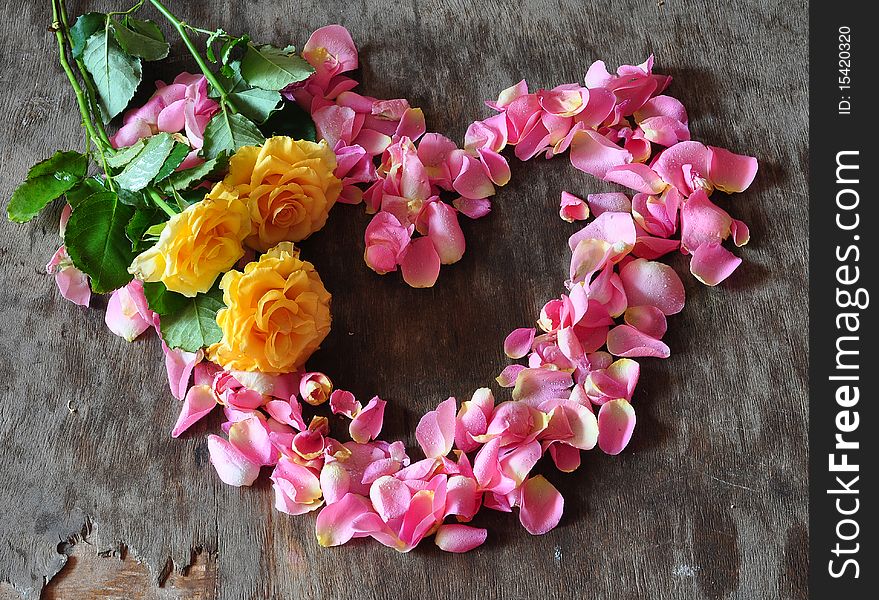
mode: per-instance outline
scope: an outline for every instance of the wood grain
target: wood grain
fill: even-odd
[[[192,598],[218,598],[525,598],[547,593],[558,598],[804,598],[806,594],[807,504],[807,92],[806,3],[755,0],[741,2],[532,0],[519,6],[496,0],[297,2],[198,0],[171,4],[192,23],[250,33],[262,42],[303,43],[311,29],[333,21],[347,25],[361,49],[361,88],[377,97],[405,97],[426,112],[429,128],[460,140],[469,121],[489,115],[481,101],[525,76],[536,87],[578,80],[592,60],[636,64],[655,52],[659,71],[675,76],[670,92],[687,105],[695,139],[759,157],[760,171],[753,188],[722,205],[751,225],[752,242],[740,253],[746,261],[731,280],[711,290],[686,277],[688,308],[670,321],[670,360],[643,360],[642,383],[635,397],[639,422],[631,447],[617,458],[591,452],[573,476],[546,470],[567,501],[560,527],[543,537],[529,537],[510,514],[483,514],[476,521],[491,530],[488,544],[467,556],[445,555],[429,544],[402,556],[368,541],[324,551],[314,541],[312,516],[291,518],[273,511],[268,482],[241,490],[221,485],[207,462],[204,434],[217,428],[218,418],[199,425],[178,441],[168,437],[179,407],[166,390],[160,349],[155,338],[128,344],[106,332],[101,308],[83,310],[62,300],[41,269],[57,246],[57,210],[26,226],[0,225],[0,507],[0,580],[24,598],[38,598],[46,582],[65,568],[48,597],[110,597],[110,585],[124,585],[130,598],[160,597],[155,584],[191,563],[195,548],[211,559],[210,583]],[[417,416],[452,394],[462,399],[491,380],[505,363],[501,346],[506,331],[529,324],[544,301],[560,293],[567,257],[565,238],[575,229],[555,216],[562,189],[581,195],[609,188],[559,159],[513,165],[513,181],[499,193],[490,217],[464,225],[469,251],[431,290],[411,290],[393,276],[377,277],[360,262],[366,217],[360,208],[340,206],[304,249],[334,295],[334,330],[313,364],[362,398],[378,393],[390,401],[385,433],[412,442]],[[4,130],[0,154],[0,196],[7,199],[30,165],[58,148],[80,148],[82,138],[71,95],[57,66],[44,3],[18,2],[0,6],[0,109]],[[102,579],[90,553],[124,548],[139,561],[121,580]],[[147,80],[193,67],[178,43],[169,62],[144,74]],[[76,12],[121,6],[110,2],[70,2]],[[75,562],[65,553],[85,533],[93,546],[76,545]]]

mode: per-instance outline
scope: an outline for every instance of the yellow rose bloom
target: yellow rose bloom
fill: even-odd
[[[228,370],[245,371],[259,371],[265,373],[288,373],[300,369],[330,331],[330,297],[312,263],[299,260],[299,251],[289,242],[282,242],[255,261],[246,265],[244,272],[228,271],[220,282],[226,307],[218,312],[216,320],[223,333],[222,340],[208,348],[208,357]]]
[[[283,241],[299,242],[325,226],[329,211],[338,198],[342,187],[341,181],[334,176],[336,156],[324,140],[318,143],[279,136],[268,139],[261,147],[249,146],[240,148],[230,160],[229,173],[223,181],[228,187],[234,189],[240,198],[247,203],[253,225],[251,234],[246,241],[247,245],[259,251],[264,251]]]
[[[201,201],[190,206],[169,220],[162,231],[157,244],[136,257],[129,268],[129,272],[144,282],[162,282],[169,290],[191,297],[209,290],[219,275],[232,267],[244,254],[243,241],[251,231],[251,224],[246,205],[235,194],[220,183]]]

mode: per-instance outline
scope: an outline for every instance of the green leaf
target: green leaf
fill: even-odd
[[[315,71],[302,57],[288,49],[280,49],[269,45],[258,47],[249,44],[241,64],[241,73],[245,80],[252,86],[274,91],[280,91],[292,83],[304,80]]]
[[[217,58],[213,48],[213,44],[219,39],[227,35],[225,31],[221,28],[211,33],[206,42],[206,56],[210,62],[215,63],[217,62]]]
[[[133,252],[139,253],[153,245],[151,241],[146,241],[144,238],[148,229],[157,224],[162,222],[168,218],[164,212],[157,210],[148,208],[136,210],[126,227],[126,237],[130,240]]]
[[[233,50],[240,45],[246,44],[251,40],[247,34],[240,37],[228,39],[223,45],[221,49],[220,60],[223,65],[228,65]]]
[[[122,172],[114,177],[115,181],[123,188],[133,191],[138,191],[146,187],[160,171],[166,160],[169,156],[174,146],[175,142],[171,135],[163,132],[148,138],[145,145],[135,158],[130,161]]]
[[[83,55],[83,61],[94,82],[97,89],[101,107],[106,121],[108,121],[123,111],[131,100],[142,78],[141,59],[125,54],[113,38],[103,29],[88,38]]]
[[[205,162],[200,165],[174,173],[164,180],[159,187],[165,192],[169,193],[174,190],[178,191],[187,189],[194,184],[200,183],[207,178],[224,169],[228,163],[228,159],[225,154],[221,154],[216,157]]]
[[[124,147],[116,150],[111,156],[107,157],[107,163],[110,167],[115,169],[122,168],[133,160],[140,152],[146,144],[146,139],[141,139],[130,146]]]
[[[91,277],[91,285],[94,292],[101,294],[107,293],[119,288],[131,281],[132,277],[127,270],[134,257],[129,240],[126,236],[126,227],[136,211],[132,207],[122,204],[114,192],[99,192],[82,201],[71,215],[67,225],[64,240],[67,251],[75,266]]]
[[[234,61],[227,66],[231,69],[230,77],[223,77],[221,82],[228,93],[227,97],[237,110],[256,123],[262,123],[275,111],[282,100],[281,94],[279,92],[250,87],[242,77],[240,71],[240,61]]]
[[[127,18],[123,24],[118,21],[113,21],[113,29],[116,40],[124,51],[129,55],[136,56],[148,61],[160,60],[168,56],[170,48],[161,30],[156,23],[148,20],[140,20],[133,18]]]
[[[216,321],[217,312],[225,307],[219,287],[215,287],[205,294],[199,294],[193,298],[187,298],[185,302],[180,309],[162,316],[162,335],[167,345],[171,348],[178,348],[190,352],[195,352],[202,348],[218,342],[222,339],[222,332]],[[176,305],[177,300],[163,299],[163,307]]]
[[[96,32],[104,30],[107,14],[93,12],[80,15],[74,24],[69,30],[69,35],[71,42],[71,52],[75,60],[80,59],[85,49],[87,40]]]
[[[74,152],[56,152],[52,157],[33,166],[29,171],[25,182],[14,191],[7,208],[8,217],[10,221],[21,223],[29,221],[51,202],[69,191],[82,181],[87,172],[88,160],[85,155]]]
[[[172,314],[181,312],[191,300],[181,294],[169,291],[163,283],[159,282],[145,282],[143,287],[145,298],[150,309],[163,317]]]
[[[118,196],[121,203],[137,208],[146,208],[150,206],[150,203],[143,191],[133,191],[120,187],[117,191]]]
[[[264,143],[265,139],[257,127],[250,119],[239,113],[232,114],[225,110],[221,110],[209,122],[204,133],[204,142],[202,153],[208,159],[214,158],[223,152],[234,152],[244,146],[258,146]]]
[[[314,123],[309,114],[294,102],[284,102],[280,110],[272,114],[266,122],[259,127],[266,137],[281,135],[303,140],[316,141],[317,135]]]
[[[98,176],[92,176],[84,179],[77,185],[66,193],[66,199],[74,211],[82,202],[95,193],[108,191],[105,185],[105,180]]]
[[[238,111],[256,123],[264,123],[276,109],[282,100],[281,93],[257,88],[251,88],[242,91],[229,94],[228,98]]]
[[[176,170],[189,154],[191,149],[187,144],[177,142],[173,147],[159,171],[154,178],[153,182],[158,183],[166,179]]]

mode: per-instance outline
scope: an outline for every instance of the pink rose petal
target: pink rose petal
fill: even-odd
[[[195,423],[210,413],[217,404],[216,396],[210,386],[206,385],[194,385],[188,391],[185,397],[183,407],[171,434],[172,438],[177,438],[190,427]]]
[[[412,493],[409,487],[402,481],[391,476],[383,476],[374,481],[370,488],[370,499],[375,510],[382,519],[386,522],[404,515],[407,511],[412,499]]]
[[[557,489],[547,480],[543,476],[539,475],[529,479],[522,485],[520,501],[520,521],[527,531],[533,535],[542,535],[553,529],[559,522],[563,513],[564,501]]]
[[[439,527],[435,536],[435,543],[441,549],[448,552],[461,553],[469,551],[483,544],[487,538],[487,530],[460,524],[446,524]]]
[[[721,242],[729,237],[733,221],[729,214],[711,201],[703,190],[698,190],[688,197],[681,209],[681,247],[691,253],[703,244]]]
[[[580,198],[563,190],[561,194],[560,209],[560,217],[569,222],[573,222],[576,220],[584,220],[588,219],[590,215],[589,206]]]
[[[613,455],[619,454],[626,446],[631,438],[636,423],[635,412],[630,403],[624,399],[616,399],[603,404],[598,414],[598,445],[605,453]]]
[[[718,243],[707,243],[698,247],[693,253],[690,265],[691,273],[704,284],[710,286],[716,286],[730,276],[742,262],[741,258],[737,257]]]
[[[758,167],[757,160],[753,157],[735,154],[725,149],[714,147],[709,147],[710,159],[708,170],[708,175],[715,188],[727,193],[743,192],[749,187],[755,178]]]
[[[625,265],[620,271],[620,278],[625,291],[628,304],[632,306],[655,306],[666,315],[676,314],[683,309],[685,302],[685,291],[682,282],[673,268],[663,263],[641,259],[636,259]]]
[[[366,443],[373,439],[377,439],[382,427],[386,401],[382,400],[376,396],[356,415],[349,425],[349,433],[354,441],[358,443]]]
[[[458,221],[457,211],[449,205],[441,201],[435,201],[424,207],[427,215],[427,235],[433,243],[442,264],[452,264],[460,260],[465,250],[465,238]]]
[[[262,466],[275,464],[280,456],[277,450],[271,443],[268,431],[259,417],[254,416],[233,423],[228,432],[230,443],[246,457],[249,461]]]
[[[632,211],[632,202],[626,194],[618,192],[609,193],[589,194],[587,197],[587,203],[593,215],[597,217],[603,213],[608,212],[619,212],[626,213]]]
[[[316,535],[319,546],[330,547],[344,544],[354,537],[361,537],[365,535],[358,532],[354,527],[355,520],[373,512],[370,503],[365,497],[350,492],[338,501],[323,508],[316,518]]]
[[[412,241],[405,249],[400,263],[404,280],[410,287],[421,288],[432,287],[438,278],[441,262],[440,258],[430,238],[426,237],[421,237]]]
[[[420,420],[416,428],[416,439],[427,457],[432,458],[446,456],[451,450],[455,438],[457,406],[455,398],[450,398],[438,405],[436,410],[426,413]]]
[[[252,462],[239,450],[227,440],[215,435],[209,435],[207,441],[210,459],[220,478],[226,484],[238,487],[251,485],[259,474],[260,466]]]
[[[610,353],[616,356],[627,357],[646,357],[669,358],[670,350],[666,344],[640,331],[629,325],[623,324],[615,327],[608,332],[607,339],[607,348]]]
[[[535,328],[519,328],[510,333],[506,338],[504,342],[504,351],[507,356],[512,359],[519,359],[527,355],[531,350],[536,332]]]
[[[605,180],[623,185],[638,192],[650,194],[659,194],[668,186],[654,170],[642,163],[633,163],[615,167],[608,169],[604,176]]]
[[[624,316],[625,323],[632,326],[651,337],[661,339],[667,331],[667,322],[665,314],[657,307],[650,305],[642,306],[631,306],[625,311]]]
[[[318,509],[322,504],[322,492],[319,479],[311,470],[285,457],[280,460],[274,470],[271,477],[275,494],[275,507],[278,511],[292,515],[302,514]]]
[[[570,147],[570,156],[573,167],[599,178],[604,178],[608,170],[632,162],[632,156],[628,151],[620,147],[595,131],[589,130],[577,131],[572,140]]]

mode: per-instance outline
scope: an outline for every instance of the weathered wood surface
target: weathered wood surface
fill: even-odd
[[[367,541],[325,551],[314,542],[312,516],[293,518],[274,512],[268,482],[241,490],[221,485],[208,463],[204,436],[219,420],[199,425],[178,441],[168,437],[179,407],[166,390],[160,348],[154,338],[129,345],[106,331],[101,308],[83,310],[62,300],[42,268],[57,246],[57,210],[25,226],[0,224],[0,507],[0,581],[6,594],[37,598],[47,579],[57,575],[86,527],[93,547],[78,543],[78,556],[123,546],[147,567],[129,567],[121,597],[286,598],[524,598],[546,593],[560,598],[804,598],[806,589],[807,509],[807,285],[807,20],[805,3],[753,0],[736,3],[544,0],[524,4],[489,1],[238,2],[231,0],[171,2],[190,22],[246,32],[265,42],[302,44],[312,29],[336,21],[348,26],[361,49],[363,91],[379,97],[405,97],[425,110],[430,128],[460,140],[469,121],[489,114],[481,102],[524,76],[534,85],[550,86],[579,79],[593,59],[636,64],[654,51],[659,71],[675,76],[670,92],[687,105],[695,138],[759,157],[761,170],[752,189],[723,205],[751,225],[752,243],[740,252],[746,262],[726,284],[708,290],[687,277],[688,306],[670,322],[671,360],[644,360],[637,405],[639,422],[632,445],[618,458],[588,452],[582,469],[571,476],[547,471],[567,500],[561,527],[542,537],[529,537],[510,514],[482,513],[476,522],[491,529],[489,543],[466,556],[445,555],[428,543],[404,556]],[[412,442],[417,416],[448,396],[467,397],[506,364],[500,344],[507,330],[530,323],[543,302],[562,291],[570,226],[556,217],[562,189],[582,195],[607,188],[561,159],[513,164],[513,182],[498,194],[492,216],[464,226],[469,248],[462,262],[444,270],[434,290],[409,290],[396,276],[377,277],[362,264],[362,235],[367,219],[360,208],[337,207],[327,227],[304,246],[334,295],[335,329],[314,363],[361,397],[378,393],[390,401],[385,432]],[[1,197],[7,198],[30,164],[59,148],[79,148],[82,140],[73,98],[58,67],[44,2],[6,2],[0,10]],[[62,571],[47,596],[67,598],[114,597],[93,556]],[[153,586],[173,568],[189,565],[195,549],[204,551],[198,595],[174,595]],[[178,43],[171,62],[144,79],[193,67]],[[71,2],[76,12],[122,6],[117,2]]]

